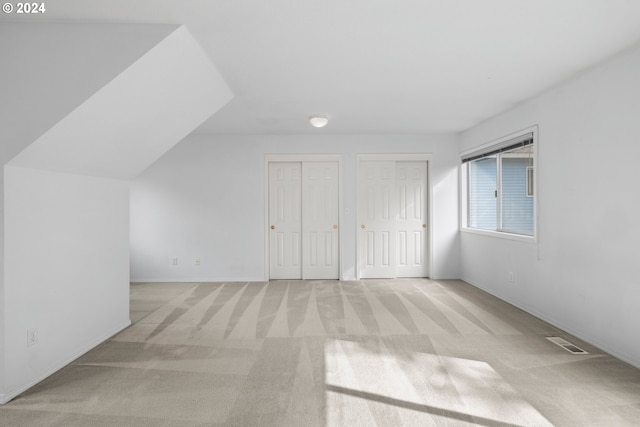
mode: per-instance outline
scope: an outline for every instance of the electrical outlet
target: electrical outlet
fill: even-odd
[[[178,265],[178,259],[179,258],[176,257],[172,258],[172,265]]]
[[[201,263],[200,258],[196,258],[194,262],[196,266],[199,266]]]
[[[27,347],[29,347],[33,346],[38,343],[38,330],[36,329],[28,329],[27,332]]]

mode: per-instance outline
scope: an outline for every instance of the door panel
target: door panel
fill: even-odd
[[[428,277],[427,226],[427,161],[362,161],[358,170],[358,252],[359,278],[419,277]]]
[[[269,162],[269,208],[270,228],[269,249],[270,279],[339,279],[339,242],[338,233],[339,205],[338,162],[306,162]]]
[[[396,166],[396,179],[398,198],[398,217],[397,221],[398,243],[398,263],[396,269],[396,277],[427,277],[429,273],[426,258],[426,244],[427,220],[426,215],[427,163],[423,161],[397,161]]]
[[[270,162],[269,167],[269,206],[270,228],[270,279],[302,279],[301,246],[301,176],[302,166],[300,162]]]
[[[395,191],[395,161],[368,161],[362,163],[359,169],[358,190],[358,212],[359,234],[358,238],[360,273],[361,278],[388,278],[395,277],[396,214]]]
[[[338,162],[320,162],[311,161],[302,163],[302,205],[303,279],[339,279],[338,227],[339,212],[338,199]]]

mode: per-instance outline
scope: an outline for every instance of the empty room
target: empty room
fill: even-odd
[[[61,0],[25,3],[8,0],[0,14],[0,219],[0,426],[632,426],[640,423],[640,280],[635,270],[640,260],[639,132],[636,128],[640,112],[640,1],[385,0],[181,0]]]

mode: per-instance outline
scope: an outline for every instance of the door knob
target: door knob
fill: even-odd
[[[275,226],[273,225],[272,224],[270,228],[273,230],[275,229]]]
[[[423,223],[422,226],[422,228],[426,228],[426,224]]]
[[[361,229],[365,229],[365,225],[363,223],[361,226]]]
[[[335,223],[333,226],[333,229],[337,229],[338,227]]]

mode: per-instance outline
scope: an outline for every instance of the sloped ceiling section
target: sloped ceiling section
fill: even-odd
[[[1,22],[0,27],[0,138],[0,164],[6,163],[99,90],[180,26],[178,25],[105,23]]]
[[[131,179],[146,168],[234,97],[233,93],[222,78],[211,61],[185,27],[181,26],[164,39],[16,156],[7,164],[58,172],[122,179]]]

